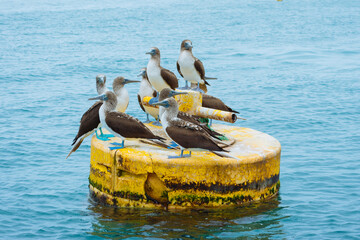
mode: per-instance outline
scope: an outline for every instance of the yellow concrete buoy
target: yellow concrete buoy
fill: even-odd
[[[281,147],[279,142],[274,138],[264,133],[252,129],[218,124],[214,124],[213,128],[217,131],[226,135],[229,140],[224,143],[230,145],[226,148],[234,158],[223,158],[207,151],[193,151],[191,158],[168,159],[168,155],[177,155],[179,150],[169,149],[141,140],[127,140],[126,148],[110,151],[111,142],[118,140],[114,138],[106,142],[99,140],[94,136],[91,143],[91,156],[89,184],[91,196],[98,201],[109,205],[130,207],[167,208],[206,208],[237,205],[269,198],[275,195],[279,190],[280,157]],[[161,127],[154,126],[150,124],[146,125],[157,135],[166,137]]]

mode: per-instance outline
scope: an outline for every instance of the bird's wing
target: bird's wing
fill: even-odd
[[[211,129],[205,124],[201,124],[201,122],[200,121],[189,114],[182,112],[179,111],[178,116],[178,118],[182,119],[182,120],[190,122],[196,125],[201,127],[204,130],[210,135],[215,138],[216,138],[220,140],[221,139],[217,136],[221,136],[223,135]]]
[[[195,68],[199,74],[201,79],[205,80],[205,70],[203,64],[199,59],[195,58],[195,60],[194,64]]]
[[[139,94],[137,95],[139,106],[140,104],[141,109],[145,112],[146,112],[143,106],[142,101],[142,100]]]
[[[93,111],[93,110],[97,110],[98,111],[102,105],[103,103],[102,101],[98,101],[96,102],[83,114],[81,119],[80,122],[81,123],[84,119],[89,117],[89,113]]]
[[[165,129],[169,137],[174,141],[181,146],[185,148],[198,148],[205,149],[213,151],[223,151],[223,149],[214,142],[205,131],[200,128],[195,126],[195,127],[191,124],[172,124]]]
[[[226,111],[231,112],[238,113],[240,113],[232,109],[223,102],[218,98],[211,96],[212,95],[203,94],[203,98],[202,105],[204,107]]]
[[[100,123],[99,112],[99,110],[103,103],[101,101],[97,101],[99,102],[94,103],[82,116],[80,123],[79,129],[77,134],[73,141],[72,145],[74,145],[78,139],[79,138],[97,128]]]
[[[155,139],[159,139],[161,138],[157,136],[152,133],[141,121],[136,118],[124,113],[118,112],[111,112],[106,114],[105,120],[107,125],[115,132],[126,138],[140,138]]]
[[[172,72],[166,69],[161,67],[161,71],[160,72],[161,76],[170,87],[171,88],[174,90],[174,89],[178,88],[178,80],[175,74]]]
[[[180,66],[177,60],[177,69],[180,75],[183,77],[182,73],[181,72]]]
[[[177,117],[185,121],[191,122],[192,123],[196,125],[198,125],[201,123],[196,119],[191,116],[191,115],[184,112],[179,111]]]

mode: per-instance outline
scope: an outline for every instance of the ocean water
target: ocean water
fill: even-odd
[[[90,1],[0,0],[0,80],[2,92],[0,99],[0,239],[256,239],[360,239],[360,10],[360,1],[309,0],[297,1],[187,1]],[[247,119],[234,124],[263,131],[277,138],[282,143],[281,172],[281,187],[278,197],[267,202],[229,210],[168,212],[156,210],[118,209],[98,206],[89,199],[88,184],[90,149],[90,138],[66,161],[72,138],[76,135],[81,114],[92,104],[87,99],[96,95],[95,76],[102,73],[107,75],[109,83],[119,74],[134,80],[139,70],[147,64],[148,56],[144,53],[151,47],[156,46],[161,50],[163,66],[175,72],[180,44],[183,39],[191,39],[194,46],[193,52],[204,64],[208,75],[219,79],[211,82],[209,93],[220,98]],[[136,98],[139,85],[127,85],[130,95],[129,114],[145,120]]]

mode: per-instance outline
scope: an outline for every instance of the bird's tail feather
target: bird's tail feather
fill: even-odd
[[[86,137],[81,137],[83,138],[79,138],[76,142],[76,143],[73,144],[73,147],[67,156],[66,159],[74,152],[78,149],[85,138]]]
[[[164,142],[166,139],[162,137],[159,136],[155,136],[155,138],[151,140],[161,140],[159,141]]]
[[[239,158],[235,157],[228,153],[228,151],[210,151],[213,153],[221,157],[232,158],[237,160],[241,160]]]
[[[217,80],[217,78],[209,77],[205,76],[205,78],[204,76],[205,80]]]
[[[233,140],[229,143],[225,143],[224,141],[213,139],[220,147],[225,148],[232,146],[236,142],[235,139],[231,139]]]

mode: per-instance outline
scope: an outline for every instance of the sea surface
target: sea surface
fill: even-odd
[[[360,1],[311,0],[209,1],[140,1],[0,0],[0,151],[0,239],[271,239],[360,239]],[[147,64],[149,56],[144,53],[154,46],[160,48],[162,66],[175,72],[180,79],[176,66],[180,45],[183,39],[192,39],[193,52],[205,65],[207,76],[219,78],[210,82],[209,94],[219,97],[248,120],[238,120],[234,125],[252,128],[272,135],[282,143],[280,190],[278,197],[265,203],[219,211],[171,211],[127,209],[117,209],[95,205],[89,197],[88,182],[90,154],[90,138],[86,139],[80,148],[69,159],[65,160],[78,129],[80,117],[92,103],[86,99],[96,96],[95,76],[101,73],[107,75],[109,86],[117,75],[136,80],[139,70]],[[138,105],[136,97],[139,84],[129,84],[130,102],[127,113],[145,121],[145,115]]]

